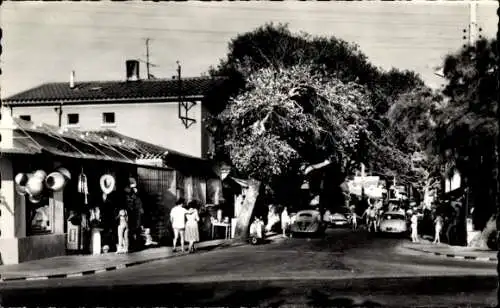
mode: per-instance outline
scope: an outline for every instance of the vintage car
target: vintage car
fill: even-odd
[[[408,231],[407,220],[405,214],[400,212],[387,212],[382,215],[380,222],[379,228],[380,232],[384,233],[399,234],[403,234]]]
[[[325,229],[325,225],[322,219],[321,214],[318,210],[301,210],[296,213],[292,218],[291,223],[290,230],[292,234],[304,233],[317,234],[321,234]]]

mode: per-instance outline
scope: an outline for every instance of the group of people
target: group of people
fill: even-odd
[[[195,248],[194,244],[199,241],[199,230],[198,223],[200,220],[196,201],[191,201],[186,206],[184,198],[180,198],[170,212],[170,221],[174,232],[173,245],[173,251],[176,252],[177,243],[180,239],[181,252],[185,252],[185,242],[189,242],[188,250],[189,254],[195,252]]]

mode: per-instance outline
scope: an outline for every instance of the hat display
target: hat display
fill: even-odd
[[[17,185],[16,183],[15,188],[16,192],[20,195],[24,195],[28,192],[27,191],[25,186]]]
[[[30,176],[26,184],[26,190],[28,194],[32,197],[35,197],[41,195],[44,186],[43,184],[43,180],[40,176],[36,176],[33,174],[34,175]]]
[[[55,171],[61,173],[66,179],[67,180],[71,180],[71,174],[68,170],[68,169],[61,167],[60,167],[55,170]]]
[[[62,173],[58,172],[52,172],[46,177],[45,181],[46,187],[54,191],[59,191],[64,188],[67,182],[67,179]]]
[[[36,196],[29,195],[28,199],[29,199],[30,202],[35,204],[40,202],[42,200],[42,196],[41,194]]]
[[[24,173],[18,173],[15,177],[15,182],[16,184],[21,186],[25,186],[27,181],[28,181],[28,175]]]
[[[23,195],[26,194],[26,183],[27,183],[29,178],[27,174],[23,173],[18,173],[15,177],[15,187],[16,191],[19,195]]]
[[[115,189],[116,185],[116,181],[114,177],[112,175],[108,174],[104,174],[100,179],[100,187],[104,194],[109,194]]]
[[[47,174],[44,170],[38,170],[33,173],[34,178],[35,177],[37,177],[43,180],[46,178]]]

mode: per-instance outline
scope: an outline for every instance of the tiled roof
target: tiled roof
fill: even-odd
[[[155,99],[174,98],[178,97],[181,92],[183,96],[202,96],[214,86],[222,82],[225,78],[196,77],[182,79],[182,87],[179,87],[179,81],[174,79],[163,79],[132,81],[102,81],[76,82],[74,88],[71,89],[68,82],[50,83],[43,84],[39,86],[14,95],[2,101],[7,105],[30,105],[47,102],[81,102],[109,100],[140,100]]]

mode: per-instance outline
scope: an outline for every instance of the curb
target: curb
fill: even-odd
[[[4,282],[17,281],[33,281],[54,279],[69,278],[79,277],[92,275],[107,272],[128,268],[133,266],[140,265],[157,261],[185,256],[184,254],[173,254],[162,257],[159,257],[151,259],[137,261],[133,261],[128,263],[124,263],[112,266],[104,267],[92,270],[88,270],[69,273],[38,276],[28,276],[20,277],[4,278],[0,277],[0,283]],[[212,250],[245,245],[245,243],[237,242],[235,243],[224,243],[217,245],[209,246],[211,245],[202,246],[203,251],[198,252],[198,254],[206,253]]]
[[[472,260],[490,262],[496,262],[499,260],[495,257],[482,257],[470,256],[458,255],[446,253],[428,251],[428,250],[404,246],[404,248],[409,249],[414,251],[423,252],[428,254],[432,254],[438,256],[457,259],[462,260]]]

